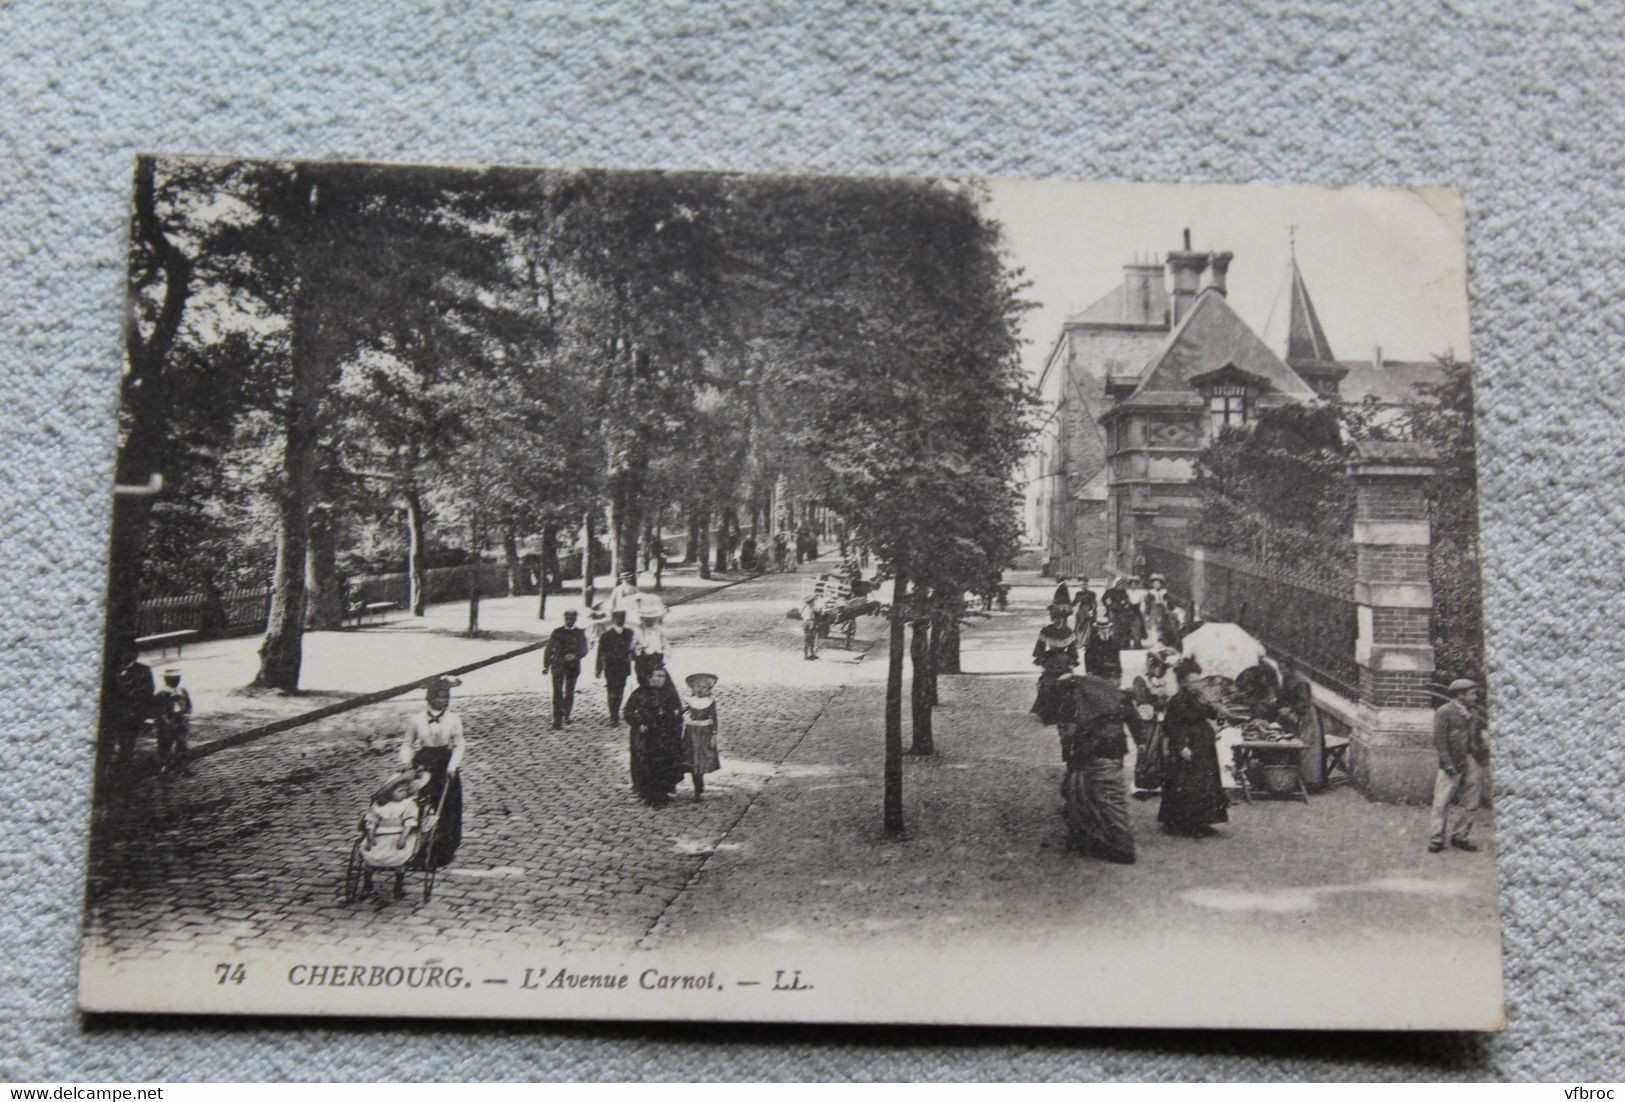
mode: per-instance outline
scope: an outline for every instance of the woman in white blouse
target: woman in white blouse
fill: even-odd
[[[404,767],[426,769],[431,777],[419,795],[426,812],[441,809],[434,837],[433,860],[437,868],[450,862],[460,844],[462,824],[462,792],[460,769],[466,753],[462,717],[450,710],[451,688],[461,683],[457,679],[440,677],[428,683],[426,691],[426,709],[407,718],[399,759]]]

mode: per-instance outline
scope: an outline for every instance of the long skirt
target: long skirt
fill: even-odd
[[[1129,864],[1135,862],[1135,848],[1128,815],[1127,796],[1121,759],[1093,758],[1077,762],[1078,766],[1067,774],[1063,815],[1067,827],[1068,845],[1088,855],[1117,863]]]
[[[685,773],[678,736],[662,723],[645,723],[630,721],[630,766],[632,786],[639,797],[649,803],[661,803],[668,799]]]
[[[1065,700],[1065,691],[1059,684],[1060,673],[1045,671],[1039,676],[1036,697],[1031,710],[1043,724],[1048,725],[1058,722]]]
[[[434,812],[437,807],[441,810],[434,833],[432,850],[427,855],[437,867],[451,863],[460,844],[462,833],[463,799],[460,774],[448,775],[451,747],[424,747],[414,755],[414,766],[426,768],[430,774],[430,781],[419,794],[420,807],[426,815]]]
[[[683,748],[683,769],[689,773],[702,775],[720,770],[720,759],[717,746],[716,727],[714,723],[702,724],[689,723],[685,725],[682,738]]]
[[[1171,753],[1165,763],[1159,821],[1171,833],[1189,835],[1201,834],[1206,826],[1228,821],[1228,799],[1223,789],[1216,752],[1203,747],[1189,763]]]

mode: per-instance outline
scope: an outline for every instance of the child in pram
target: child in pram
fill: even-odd
[[[400,899],[404,894],[405,868],[418,856],[425,833],[432,824],[433,810],[420,807],[419,794],[430,781],[430,773],[419,767],[415,772],[400,772],[390,776],[374,795],[360,825],[361,837],[356,846],[363,866],[362,894],[371,894],[374,871],[393,872],[395,877],[394,896]]]

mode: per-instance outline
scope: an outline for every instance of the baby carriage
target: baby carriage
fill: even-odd
[[[374,874],[393,875],[393,899],[404,898],[407,871],[422,873],[422,900],[427,903],[431,898],[436,874],[435,837],[449,785],[442,786],[437,805],[428,808],[420,794],[429,783],[428,771],[393,774],[376,793],[358,825],[358,836],[351,847],[345,879],[345,901],[351,904],[372,893]]]

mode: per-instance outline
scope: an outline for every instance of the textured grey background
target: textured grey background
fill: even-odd
[[[13,4],[0,9],[0,312],[1,468],[5,482],[0,630],[12,660],[0,686],[8,776],[0,842],[0,1079],[473,1077],[678,1078],[1619,1078],[1625,1058],[1621,960],[1623,647],[1614,617],[1625,501],[1619,429],[1625,251],[1620,135],[1625,132],[1625,15],[1618,3],[948,5],[867,3],[418,5],[336,0],[330,4]],[[414,160],[1332,184],[1460,184],[1467,192],[1478,394],[1510,1029],[1498,1038],[647,1027],[80,1021],[72,1006],[121,310],[121,262],[131,154],[138,150]]]

